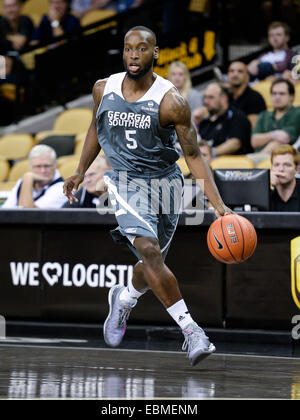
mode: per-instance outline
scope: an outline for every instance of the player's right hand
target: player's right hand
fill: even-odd
[[[78,199],[72,194],[77,192],[79,185],[83,182],[84,176],[79,174],[74,174],[65,180],[63,188],[64,195],[67,197],[71,205],[73,201],[78,202]]]

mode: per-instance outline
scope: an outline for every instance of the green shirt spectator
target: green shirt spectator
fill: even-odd
[[[251,137],[251,145],[256,153],[270,155],[273,149],[282,144],[293,144],[297,139],[300,134],[300,109],[293,107],[293,103],[295,94],[295,90],[294,86],[290,81],[283,79],[277,79],[272,83],[271,90],[271,97],[274,111],[270,112],[266,111],[262,112],[259,116]]]
[[[273,133],[277,130],[281,130],[286,132],[289,136],[290,140],[290,144],[294,144],[300,134],[300,108],[296,108],[292,105],[285,114],[279,119],[275,119],[275,111],[264,111],[260,113],[254,129],[251,135],[262,133],[266,133],[270,132],[276,140],[276,134]],[[263,146],[262,146],[255,149],[255,152],[262,150]]]

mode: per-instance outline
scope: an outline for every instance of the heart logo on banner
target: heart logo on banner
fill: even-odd
[[[43,265],[42,272],[43,276],[50,286],[54,286],[59,280],[59,278],[62,274],[62,269],[61,264],[57,263],[58,262],[52,263],[48,262]],[[49,271],[51,271],[54,273],[49,273]]]

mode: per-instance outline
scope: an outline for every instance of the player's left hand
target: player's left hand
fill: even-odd
[[[222,207],[215,208],[215,214],[217,218],[230,214],[232,214],[236,213],[224,204]]]
[[[65,180],[63,188],[63,191],[66,196],[72,205],[73,201],[78,202],[78,199],[72,194],[76,192],[77,192],[79,186],[82,182],[84,178],[83,175],[78,174],[74,174]]]

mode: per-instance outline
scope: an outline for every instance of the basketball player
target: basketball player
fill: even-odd
[[[196,132],[191,123],[190,109],[187,103],[170,82],[153,73],[153,63],[159,54],[155,34],[148,28],[139,26],[131,29],[125,34],[123,57],[126,72],[112,75],[107,79],[97,81],[92,89],[95,104],[93,119],[89,129],[76,173],[65,181],[64,192],[71,203],[75,198],[73,193],[82,181],[85,173],[102,148],[113,170],[105,172],[105,180],[112,200],[116,205],[116,216],[119,227],[111,233],[116,242],[127,244],[137,256],[138,262],[134,268],[132,282],[126,287],[118,285],[112,288],[109,293],[109,313],[104,325],[104,340],[110,346],[115,347],[120,344],[126,329],[126,321],[137,300],[150,288],[182,330],[185,339],[183,350],[188,349],[188,356],[192,365],[213,353],[215,348],[203,331],[192,318],[183,299],[176,279],[164,262],[165,257],[177,225],[183,182],[182,175],[176,163],[178,156],[174,145],[176,133],[191,172],[196,179],[204,179],[205,193],[214,207],[217,217],[233,212],[224,205],[213,180],[208,165],[198,149]],[[149,211],[149,194],[151,194],[151,205],[161,209],[168,197],[161,194],[156,182],[173,185],[168,194],[173,205],[168,212],[159,212]],[[134,204],[138,190],[138,203]]]

